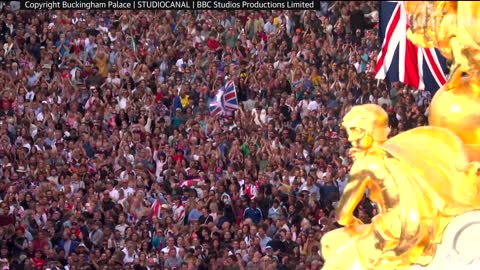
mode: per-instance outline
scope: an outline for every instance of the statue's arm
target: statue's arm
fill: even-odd
[[[384,163],[385,151],[378,149],[369,151],[369,154],[359,160],[356,160],[350,172],[350,179],[340,200],[337,210],[338,223],[345,226],[359,224],[364,224],[354,216],[354,211],[363,198],[367,188],[370,190],[371,196],[378,192],[379,185],[385,178]]]
[[[345,226],[351,225],[362,224],[362,222],[354,216],[354,212],[356,208],[361,201],[365,193],[369,179],[368,175],[363,175],[361,172],[352,174],[348,183],[340,200],[337,210],[338,223]]]

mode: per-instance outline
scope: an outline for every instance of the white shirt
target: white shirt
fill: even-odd
[[[119,97],[118,100],[118,105],[120,109],[126,109],[127,105],[127,98],[123,97]]]
[[[155,156],[154,161],[155,159],[156,166],[156,170],[155,175],[158,182],[161,182],[161,177],[163,172],[166,167],[167,162],[165,159],[163,162],[160,160],[156,158],[156,151],[154,155]]]
[[[119,197],[119,193],[116,189],[112,189],[109,193],[109,195],[112,200],[116,202],[117,200],[118,202]]]
[[[255,185],[253,184],[249,184],[244,186],[246,187],[244,188],[242,187],[240,191],[241,196],[246,195],[247,195],[251,198],[249,199],[254,199],[257,195],[257,189]]]
[[[117,40],[117,37],[112,35],[112,33],[110,32],[108,32],[108,36],[111,42],[113,42]]]
[[[111,83],[116,85],[120,85],[121,83],[121,79],[117,77],[115,78],[108,77],[106,80],[106,82]]]
[[[300,111],[300,113],[302,117],[308,114],[308,109],[309,111],[308,105],[309,107],[309,101],[305,99],[304,99],[300,101],[297,106],[297,111]]]
[[[183,64],[187,64],[187,66],[191,66],[193,64],[191,60],[190,59],[186,61],[183,60],[183,58],[181,58],[177,60],[175,65],[178,67],[179,71],[183,72],[183,68],[182,66]]]
[[[120,180],[124,181],[128,180],[129,172],[126,170],[125,170],[121,172],[120,175]],[[137,175],[136,174],[132,169],[131,173],[133,173],[133,175]],[[127,160],[129,159],[126,156]]]
[[[120,233],[122,236],[123,237],[125,233],[125,231],[127,227],[127,225],[125,224],[119,224],[115,226],[115,230],[121,231],[120,232]]]
[[[355,68],[357,73],[361,73],[362,71],[362,67],[360,63],[358,62],[356,62],[353,64]]]
[[[385,106],[389,107],[393,104],[392,103],[391,99],[387,97],[388,98],[381,97],[377,99],[377,101],[378,105],[382,106],[383,105],[387,105]]]
[[[37,112],[35,116],[36,116],[36,120],[39,121],[43,121],[44,117],[44,116],[42,112]]]
[[[318,110],[320,108],[320,104],[315,100],[312,100],[308,105],[308,107],[307,107],[309,111]]]
[[[130,187],[129,187],[125,189],[124,190],[125,198],[127,198],[131,195],[135,193],[135,189],[134,189]]]
[[[133,263],[134,261],[138,256],[135,250],[131,256],[128,254],[128,250],[129,249],[125,248],[121,251],[125,254],[125,256],[123,260],[124,264],[129,263]]]
[[[72,80],[75,79],[79,79],[81,78],[76,78],[76,75],[77,67],[73,68],[70,72],[70,73]]]
[[[35,96],[35,93],[33,91],[29,91],[25,96],[25,99],[31,102],[32,102]]]

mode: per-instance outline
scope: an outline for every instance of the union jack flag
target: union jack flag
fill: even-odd
[[[224,106],[225,110],[230,111],[236,111],[239,107],[236,90],[236,88],[233,80],[230,80],[225,84],[224,89],[224,96],[223,94]]]
[[[239,106],[235,85],[233,80],[230,80],[222,87],[218,90],[216,95],[214,99],[209,103],[209,111],[212,116],[221,115],[225,114],[225,112],[230,111],[232,112],[238,110]]]
[[[87,160],[87,171],[90,173],[96,173],[96,171],[97,171],[92,159],[88,159],[90,160]]]
[[[446,60],[436,48],[422,48],[413,44],[407,37],[408,22],[404,2],[400,1],[381,1],[380,11],[379,39],[382,45],[377,61],[375,75],[375,79],[385,79],[391,82],[400,81],[417,89],[430,91],[432,93],[436,92],[440,87],[446,83],[446,75],[448,71]]]

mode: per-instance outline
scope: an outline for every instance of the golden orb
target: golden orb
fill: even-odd
[[[474,145],[480,145],[480,80],[477,78],[465,77],[460,80],[458,85],[450,89],[451,85],[446,83],[435,95],[431,102],[429,113],[429,124],[435,126],[443,127],[448,129],[460,137],[465,144]]]

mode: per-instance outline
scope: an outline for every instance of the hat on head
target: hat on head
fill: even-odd
[[[78,248],[84,248],[88,253],[89,251],[89,250],[85,244],[84,243],[80,243],[82,244],[79,244]]]
[[[17,170],[15,171],[21,173],[26,173],[27,172],[25,167],[23,166],[19,166]]]

